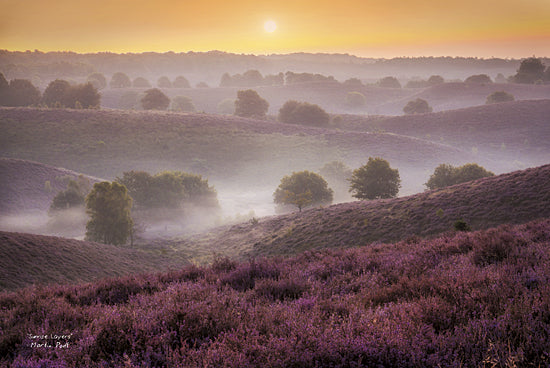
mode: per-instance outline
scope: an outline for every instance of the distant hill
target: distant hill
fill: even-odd
[[[365,163],[369,156],[382,156],[403,172],[403,182],[409,193],[417,190],[425,179],[417,174],[431,169],[441,162],[463,163],[476,159],[471,153],[439,143],[393,134],[374,132],[350,132],[241,118],[232,116],[201,114],[182,114],[166,112],[136,112],[113,110],[82,110],[15,108],[1,108],[0,113],[0,128],[4,132],[0,139],[0,156],[36,161],[81,172],[111,180],[128,170],[145,170],[153,173],[162,170],[182,170],[201,174],[218,183],[236,183],[240,186],[268,185],[276,188],[281,177],[295,171],[307,169],[316,171],[326,163],[335,160],[343,161],[353,168]]]
[[[380,131],[425,139],[431,141],[445,143],[457,148],[474,151],[481,160],[488,158],[510,165],[516,160],[518,164],[541,165],[550,162],[550,99],[520,101],[478,106],[461,109],[426,114],[391,117],[367,117],[355,115],[343,115],[342,123],[338,125],[341,129],[364,131]]]
[[[463,219],[475,230],[511,223],[523,223],[539,218],[550,218],[550,164],[539,167],[510,173],[396,199],[351,202],[278,216],[262,218],[258,223],[247,223],[215,229],[208,234],[176,239],[165,239],[157,241],[184,251],[190,258],[205,259],[214,252],[241,257],[267,255],[271,256],[294,254],[310,249],[357,246],[379,241],[386,242],[402,240],[419,236],[429,236],[452,230],[455,221]]]
[[[0,290],[12,290],[35,284],[44,284],[75,283],[88,282],[104,278],[168,270],[170,268],[179,268],[190,264],[180,256],[161,255],[140,250],[62,238],[29,234],[13,233],[0,231]]]
[[[36,162],[18,159],[0,158],[0,212],[4,215],[32,211],[47,211],[51,204],[53,197],[60,191],[65,190],[69,179],[74,179],[83,174],[66,169],[53,167],[49,165]],[[84,175],[92,184],[101,180],[90,176]]]

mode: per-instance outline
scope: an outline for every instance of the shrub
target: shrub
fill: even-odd
[[[166,110],[170,103],[170,99],[163,92],[156,88],[146,90],[144,96],[142,97],[141,102],[143,109],[148,110]]]
[[[513,101],[515,100],[514,96],[504,91],[496,91],[487,97],[486,104],[491,104],[505,102]]]
[[[235,102],[235,110],[234,114],[238,116],[247,117],[258,118],[262,119],[265,118],[269,107],[269,103],[265,99],[261,98],[257,92],[253,90],[249,89],[250,90],[242,90],[237,92],[237,99]]]
[[[453,225],[455,230],[458,231],[471,231],[471,230],[470,226],[463,220],[461,219],[456,221],[455,221]]]
[[[288,100],[279,110],[278,120],[284,123],[297,124],[316,126],[327,126],[330,120],[330,116],[322,108],[317,105],[304,102],[300,102],[292,100]]]
[[[377,83],[378,86],[384,88],[401,88],[401,85],[397,78],[390,76],[380,79]]]
[[[191,98],[190,98],[186,96],[175,96],[172,100],[171,108],[173,111],[190,112],[195,112],[196,110],[195,106]]]
[[[428,103],[426,100],[419,98],[416,99],[408,102],[406,106],[403,109],[404,113],[408,115],[415,114],[421,114],[430,113],[433,111],[431,105],[430,107]]]
[[[467,83],[483,84],[487,84],[492,83],[492,81],[490,77],[488,75],[484,74],[481,74],[477,75],[473,75],[466,78],[464,82]]]
[[[217,106],[217,111],[221,114],[228,114],[226,115],[234,114],[235,110],[235,100],[230,98],[228,98],[219,102]]]
[[[346,103],[349,107],[354,108],[359,108],[365,106],[366,102],[366,98],[365,97],[362,93],[358,92],[349,92],[346,96]]]
[[[109,84],[111,88],[126,88],[131,87],[132,84],[130,78],[124,73],[120,72],[116,72],[112,77],[110,82]]]

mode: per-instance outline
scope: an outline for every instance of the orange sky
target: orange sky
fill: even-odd
[[[178,52],[220,50],[229,52],[263,54],[297,52],[334,52],[377,57],[446,55],[451,56],[507,57],[550,56],[550,0],[365,0],[313,1],[291,0],[266,1],[254,0],[193,0],[0,0],[0,49],[17,50],[37,49],[42,51],[69,50],[79,52],[111,51],[115,52],[172,51]],[[278,28],[274,33],[266,33],[262,25],[268,20],[276,21]]]

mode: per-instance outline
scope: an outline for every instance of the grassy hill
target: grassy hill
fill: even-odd
[[[343,116],[342,123],[338,125],[339,128],[349,130],[387,132],[444,143],[465,150],[473,150],[480,159],[487,158],[503,163],[516,161],[530,166],[546,164],[550,161],[550,99],[542,100],[517,101],[505,103],[478,106],[455,110],[427,114],[392,117],[367,117],[347,115]]]
[[[539,218],[550,217],[550,164],[539,167],[490,177],[437,190],[428,191],[411,196],[385,200],[359,201],[334,205],[326,208],[317,208],[285,215],[262,218],[258,223],[251,222],[215,229],[207,234],[160,240],[156,243],[169,244],[176,249],[180,249],[186,256],[200,262],[211,258],[213,253],[244,258],[248,256],[274,256],[294,254],[313,249],[362,245],[377,241],[386,242],[408,239],[414,240],[414,236],[430,236],[451,230],[455,221],[463,219],[474,229],[484,229],[506,223],[522,223]]]
[[[69,179],[75,179],[82,174],[66,169],[53,167],[41,163],[16,159],[0,158],[0,211],[3,215],[22,212],[33,211],[47,211],[51,204],[53,197],[60,191],[65,190]],[[100,181],[100,179],[84,175],[92,183]]]
[[[425,179],[416,174],[431,169],[441,162],[461,163],[474,160],[475,156],[467,152],[441,144],[394,134],[366,132],[359,133],[308,127],[219,115],[152,112],[136,112],[109,110],[80,110],[13,108],[1,108],[0,113],[0,124],[3,134],[0,138],[0,156],[30,160],[110,179],[130,170],[144,170],[152,172],[169,169],[183,170],[205,175],[215,183],[230,182],[239,186],[271,185],[275,189],[281,177],[294,171],[307,169],[316,171],[326,163],[335,160],[341,160],[354,167],[364,164],[369,156],[381,156],[403,171],[403,185],[411,191],[418,188]]]
[[[122,367],[145,366],[196,367],[428,367],[547,367],[550,345],[550,220],[541,220],[523,225],[508,226],[470,233],[459,233],[414,243],[376,244],[353,249],[310,252],[288,259],[260,259],[237,263],[221,259],[208,268],[188,267],[176,272],[106,280],[85,285],[32,288],[0,295],[0,364],[8,366],[53,366]]]
[[[12,290],[35,284],[83,283],[109,277],[113,277],[157,271],[164,271],[170,268],[179,268],[189,264],[185,259],[176,255],[158,254],[152,251],[147,252],[140,250],[56,237],[29,234],[13,233],[0,231],[0,286],[0,290]]]

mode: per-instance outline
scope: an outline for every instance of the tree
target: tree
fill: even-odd
[[[90,180],[81,175],[76,180],[70,179],[66,190],[58,192],[56,196],[53,199],[50,208],[50,212],[54,212],[77,207],[84,207],[86,195],[91,190],[91,185]]]
[[[353,171],[351,179],[350,191],[353,197],[360,199],[372,199],[391,198],[396,197],[401,186],[399,173],[397,169],[392,169],[387,161],[378,157],[375,158],[369,157],[368,163]]]
[[[532,84],[540,80],[544,80],[544,76],[545,66],[540,59],[532,57],[533,58],[528,58],[522,61],[516,75],[513,78],[514,82],[519,83],[528,84]]]
[[[435,85],[444,83],[444,79],[442,76],[438,75],[431,75],[427,81],[428,85],[432,86]]]
[[[491,104],[505,102],[513,101],[515,100],[514,96],[504,91],[496,91],[491,94],[487,97],[486,104]]]
[[[317,105],[304,102],[300,102],[293,100],[289,100],[279,110],[278,120],[284,123],[297,124],[316,126],[327,126],[331,118],[327,112]]]
[[[191,87],[189,82],[185,77],[181,76],[177,76],[172,84],[173,87],[176,88],[189,88]]]
[[[150,82],[146,79],[142,77],[136,77],[132,83],[132,84],[134,88],[151,88],[151,86]]]
[[[170,99],[163,92],[156,88],[146,90],[144,96],[142,97],[141,102],[143,109],[148,110],[166,110],[170,103]]]
[[[472,75],[465,79],[465,83],[485,84],[489,84],[493,82],[492,81],[490,77],[488,75],[484,74],[480,74],[478,75]]]
[[[120,72],[116,72],[112,77],[110,82],[109,84],[111,88],[126,88],[131,87],[132,84],[130,78],[124,73]]]
[[[428,189],[434,189],[441,188],[465,182],[479,179],[485,177],[492,176],[495,174],[474,163],[470,163],[462,166],[456,167],[449,164],[442,164],[435,168],[434,172],[430,177],[427,183],[424,183]]]
[[[365,97],[362,93],[358,92],[349,92],[346,97],[346,103],[349,107],[354,108],[359,108],[365,106],[366,102],[366,98]]]
[[[64,80],[56,79],[48,84],[48,85],[44,91],[42,98],[42,103],[49,107],[68,107],[69,103],[68,99],[68,92],[71,87],[69,83]]]
[[[9,84],[5,77],[4,77],[3,73],[0,73],[0,106],[4,106],[8,104],[9,88]]]
[[[157,82],[157,86],[160,88],[172,88],[172,84],[170,80],[165,76],[163,76],[159,78]]]
[[[400,83],[395,77],[389,76],[381,79],[377,82],[378,86],[384,88],[401,88],[401,84]]]
[[[90,218],[86,226],[86,240],[102,242],[108,244],[120,245],[125,243],[132,232],[133,222],[131,215],[132,199],[128,194],[126,187],[116,182],[103,182],[94,184],[92,190],[86,198],[86,211]]]
[[[352,174],[352,170],[344,163],[340,161],[332,161],[327,163],[321,168],[319,170],[319,174],[324,178],[325,178],[329,186],[333,189],[334,193],[334,201],[349,201],[349,182],[351,178]]]
[[[197,83],[196,87],[199,88],[209,88],[208,84],[205,82],[200,82],[198,83]]]
[[[90,83],[73,86],[69,89],[69,99],[71,102],[69,107],[76,108],[79,106],[83,108],[95,108],[100,106],[100,102],[101,96],[98,92],[96,88]]]
[[[24,79],[14,79],[10,81],[8,91],[8,99],[7,97],[8,106],[28,106],[35,105],[39,103],[41,99],[41,94],[39,90],[28,80]]]
[[[283,177],[280,184],[273,195],[275,203],[281,205],[295,205],[301,213],[301,209],[307,206],[321,204],[323,205],[332,203],[333,197],[333,192],[321,175],[307,171],[293,172],[292,175]]]
[[[419,98],[417,98],[417,99],[409,101],[405,107],[403,109],[404,113],[408,115],[429,113],[433,111],[432,107],[430,106],[426,100]]]
[[[107,86],[107,82],[105,77],[102,73],[97,72],[90,74],[87,78],[87,82],[89,82],[98,90],[105,88]]]
[[[264,99],[260,97],[258,93],[254,90],[248,89],[250,90],[241,90],[237,92],[237,99],[235,102],[235,115],[245,117],[249,117],[262,119],[265,118],[269,107],[269,103]]]
[[[195,112],[196,110],[195,106],[191,98],[190,98],[186,96],[175,96],[172,100],[171,108],[173,111],[190,112]]]
[[[219,102],[217,106],[217,111],[221,114],[234,114],[235,110],[235,100],[230,98],[228,98]]]

